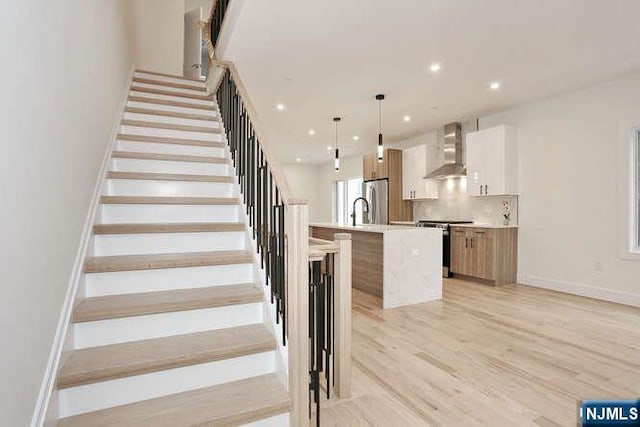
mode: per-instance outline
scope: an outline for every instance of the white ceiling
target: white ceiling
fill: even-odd
[[[465,120],[639,70],[640,66],[639,0],[545,0],[525,1],[503,0],[321,0],[245,0],[224,57],[235,62],[280,160],[286,164],[300,158],[302,162],[317,163],[330,161],[332,155],[325,147],[334,144],[333,116],[341,116],[340,145],[342,156],[374,151],[378,133],[376,93],[384,93],[387,97],[383,104],[383,131],[387,141],[395,141],[436,129],[449,121]],[[429,69],[432,62],[442,63],[442,72],[433,75]],[[488,83],[498,80],[502,86],[498,92],[489,91]],[[285,105],[284,111],[276,111],[277,102]],[[404,114],[412,116],[409,123],[402,122]],[[352,135],[360,135],[360,141],[354,143]],[[315,129],[315,137],[308,136],[309,129]]]

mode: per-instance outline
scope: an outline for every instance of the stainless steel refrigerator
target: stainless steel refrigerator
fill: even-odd
[[[388,179],[381,179],[380,180],[368,181],[363,183],[363,197],[369,202],[369,213],[365,212],[365,208],[363,206],[363,222],[366,224],[388,224]]]

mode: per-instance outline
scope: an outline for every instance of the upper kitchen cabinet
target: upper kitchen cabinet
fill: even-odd
[[[415,147],[403,150],[402,154],[403,160],[403,176],[403,200],[438,199],[438,183],[434,180],[425,180],[424,177],[427,171],[427,145],[421,145]]]
[[[514,127],[502,125],[466,134],[466,141],[467,189],[469,196],[490,196],[497,195],[518,194],[518,172],[517,167],[518,163],[517,146]]]
[[[384,152],[383,162],[378,162],[377,156],[377,152],[369,153],[363,157],[363,179],[364,181],[389,178],[389,161],[387,161],[389,153],[387,148]]]

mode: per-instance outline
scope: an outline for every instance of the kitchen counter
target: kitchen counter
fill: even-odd
[[[392,220],[391,225],[399,225],[415,227],[415,222],[411,221],[393,221]]]
[[[351,225],[328,223],[310,223],[309,225],[313,227],[320,227],[337,229],[349,231],[357,231],[375,233],[384,233],[390,231],[403,230],[415,228],[414,226],[400,225],[369,224],[359,224],[355,226]]]
[[[470,228],[488,228],[493,229],[514,228],[518,228],[518,226],[516,225],[500,225],[484,223],[475,223],[471,224],[452,224],[451,227]]]
[[[326,223],[310,223],[310,236],[327,240],[333,240],[336,233],[350,233],[352,237],[352,287],[367,293],[382,298],[382,307],[385,309],[442,299],[442,230],[435,228],[419,228],[412,226],[390,225],[359,225],[355,226]]]

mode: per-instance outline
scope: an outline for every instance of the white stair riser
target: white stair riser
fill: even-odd
[[[145,142],[138,142],[123,140],[117,141],[117,149],[121,151],[126,151],[150,153],[172,154],[200,156],[221,157],[227,158],[229,157],[227,148],[210,147],[204,146],[188,145],[172,144]]]
[[[289,411],[284,413],[274,416],[250,423],[241,425],[241,427],[289,427],[290,415]]]
[[[241,283],[253,283],[255,278],[254,273],[254,266],[250,264],[239,264],[235,265],[229,265],[143,270],[85,274],[85,281],[86,297],[91,297],[122,294],[197,288],[229,285]]]
[[[88,322],[74,323],[74,349],[79,349],[119,343],[136,341],[219,329],[261,323],[263,319],[263,303],[253,303],[240,305],[148,315]]]
[[[115,158],[111,160],[111,171],[142,172],[152,172],[172,174],[190,174],[230,176],[230,165],[223,163],[212,163],[190,162],[174,161],[138,159]]]
[[[130,96],[145,98],[158,99],[178,102],[190,104],[194,105],[209,106],[213,106],[213,101],[207,100],[203,100],[183,97],[171,95],[165,95],[154,93],[136,91],[132,89],[129,93]]]
[[[118,224],[127,223],[169,223],[192,222],[236,222],[240,220],[240,211],[241,207],[237,205],[117,205],[101,205],[99,217],[97,219],[97,224],[107,224],[114,223]]]
[[[152,128],[148,127],[128,126],[120,126],[120,132],[125,134],[164,137],[186,139],[202,141],[221,142],[222,138],[220,134],[215,134],[203,132],[183,131],[179,130],[163,129]]]
[[[81,386],[59,390],[60,412],[61,418],[163,396],[206,387],[266,374],[273,373],[275,362],[275,351],[262,353],[173,369]]]
[[[196,114],[200,115],[209,116],[213,118],[217,118],[218,116],[217,112],[213,110],[205,110],[193,108],[166,105],[150,103],[139,101],[127,101],[127,107],[136,108],[141,108],[153,110],[175,112],[191,114]]]
[[[225,250],[246,250],[245,232],[203,232],[201,233],[161,233],[106,235],[97,235],[93,237],[93,256],[105,256],[165,253],[191,252]]]
[[[178,181],[164,181],[160,180],[156,181],[146,180],[116,180],[107,180],[103,194],[110,195],[137,195],[160,196],[187,196],[210,197],[228,197],[237,196],[235,189],[237,188],[234,184],[228,183],[202,182]]]
[[[169,82],[174,83],[185,84],[202,87],[204,88],[206,86],[205,82],[186,79],[175,78],[167,76],[163,76],[139,71],[134,72],[134,77],[157,81],[162,82]]]
[[[149,114],[125,112],[123,118],[127,120],[146,121],[151,122],[184,125],[205,127],[215,129],[220,127],[220,122],[212,117],[211,120],[190,119],[178,117],[165,116],[153,114]]]
[[[154,89],[171,92],[175,92],[178,95],[186,94],[197,95],[206,95],[206,92],[198,90],[187,89],[183,88],[176,88],[176,87],[159,84],[142,83],[138,82],[133,82],[131,89],[134,90],[137,88],[145,88]]]

